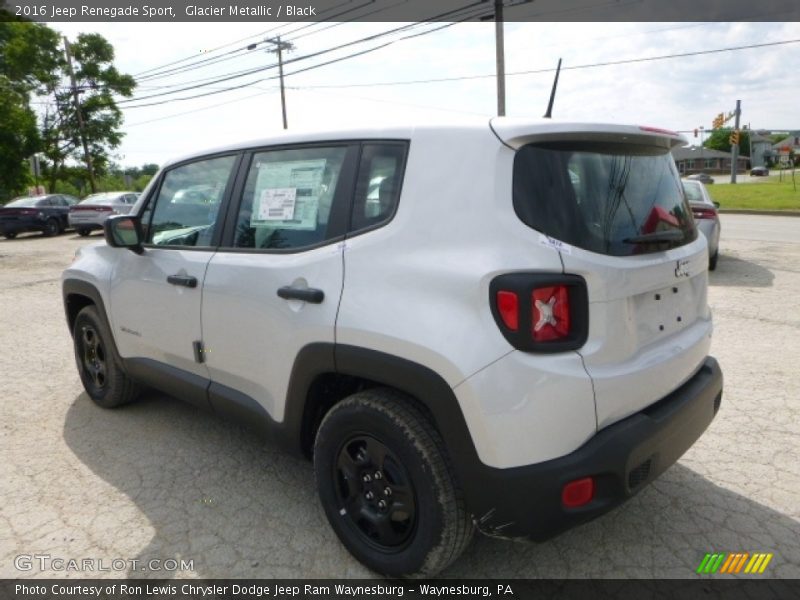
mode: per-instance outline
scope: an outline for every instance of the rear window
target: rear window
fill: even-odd
[[[711,201],[705,197],[701,183],[689,182],[684,181],[682,183],[685,194],[689,202],[711,204]]]
[[[616,256],[625,256],[659,251],[687,244],[696,238],[696,231],[672,155],[664,149],[629,144],[571,143],[527,144],[516,153],[513,174],[513,204],[518,217],[528,226],[558,240],[593,252]]]

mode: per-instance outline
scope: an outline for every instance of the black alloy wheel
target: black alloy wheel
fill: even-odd
[[[337,460],[333,467],[332,477],[338,482],[337,499],[346,511],[346,517],[367,543],[374,545],[378,549],[398,549],[407,544],[416,526],[416,493],[413,482],[406,470],[391,450],[381,442],[368,434],[352,436],[340,449]]]
[[[81,327],[80,335],[80,339],[76,340],[76,344],[78,344],[78,352],[82,360],[83,373],[87,379],[91,381],[98,392],[101,391],[107,382],[107,374],[106,351],[99,335],[93,327],[87,324]]]
[[[444,443],[433,424],[412,398],[395,389],[380,387],[360,391],[340,401],[328,411],[318,429],[314,445],[314,472],[321,503],[331,526],[343,544],[355,558],[374,571],[393,577],[432,577],[457,559],[470,542],[474,528],[470,514],[466,510],[462,492],[451,467]]]
[[[73,328],[73,342],[76,365],[85,390],[94,402],[104,408],[113,408],[127,403],[135,399],[139,393],[139,387],[120,366],[121,359],[118,358],[109,329],[95,306],[90,305],[83,308],[76,316]]]

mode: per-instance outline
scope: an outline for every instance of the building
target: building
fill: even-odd
[[[770,161],[774,155],[772,140],[767,136],[767,132],[761,132],[753,131],[751,134],[751,167],[762,167],[769,166]]]
[[[672,154],[681,175],[685,176],[701,172],[722,174],[731,172],[732,157],[730,152],[724,152],[696,146],[673,148]],[[737,162],[737,173],[746,173],[750,157],[739,156]]]

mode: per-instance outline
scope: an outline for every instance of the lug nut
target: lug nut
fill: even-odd
[[[368,483],[372,481],[372,477],[368,474],[364,474],[362,478],[362,480],[364,483]]]
[[[387,495],[387,497],[392,495],[392,491],[390,487],[387,486],[384,490],[383,492],[386,497]]]
[[[387,505],[385,501],[383,500],[379,500],[377,504],[378,504],[379,509],[384,510],[386,509]]]
[[[370,501],[374,499],[374,495],[372,491],[367,491],[365,494],[365,498]]]
[[[382,475],[381,471],[376,471],[374,476],[376,480],[378,480],[382,479]]]

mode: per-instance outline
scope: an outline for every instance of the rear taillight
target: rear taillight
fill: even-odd
[[[517,331],[519,322],[519,299],[515,292],[501,290],[497,292],[497,308],[504,325],[511,331]]]
[[[490,284],[491,308],[498,326],[505,338],[517,349],[532,352],[559,352],[577,349],[585,343],[588,335],[588,296],[585,282],[580,276],[543,273],[513,273],[496,277]]]
[[[567,338],[570,331],[570,312],[568,291],[565,285],[534,289],[532,294],[533,312],[532,327],[532,334],[535,341],[549,341]]]
[[[695,219],[717,219],[717,212],[714,208],[708,207],[710,208],[693,207],[692,209],[693,215]]]

